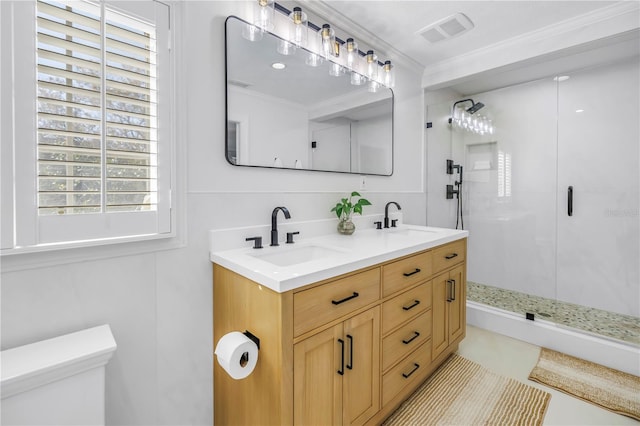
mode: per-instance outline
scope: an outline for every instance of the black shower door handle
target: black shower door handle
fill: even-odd
[[[568,216],[572,216],[573,214],[573,186],[568,186]]]

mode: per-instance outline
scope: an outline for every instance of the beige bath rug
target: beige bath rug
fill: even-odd
[[[504,377],[492,372],[473,362],[454,354],[405,402],[384,422],[385,426],[411,425],[541,425],[551,396],[549,393],[509,378]]]
[[[614,412],[640,420],[640,377],[608,368],[601,365],[577,358],[542,347],[538,362],[529,375],[529,379],[551,387],[584,400],[595,404]]]

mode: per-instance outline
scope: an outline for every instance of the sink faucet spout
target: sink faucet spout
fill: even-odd
[[[385,228],[389,228],[389,221],[388,210],[390,205],[393,204],[397,207],[398,210],[402,210],[401,209],[400,205],[396,202],[392,201],[390,202],[388,202],[385,206],[384,229]],[[395,226],[395,222],[394,225],[392,226]]]
[[[286,219],[290,219],[291,216],[287,208],[282,206],[280,207],[276,207],[272,212],[271,221],[272,225],[271,234],[271,246],[278,246],[278,238],[277,221],[277,217],[278,211],[282,211]]]

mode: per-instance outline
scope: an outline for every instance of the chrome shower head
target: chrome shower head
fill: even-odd
[[[466,110],[469,114],[473,114],[485,106],[483,103],[479,102],[475,103],[473,103],[473,105],[469,108]]]

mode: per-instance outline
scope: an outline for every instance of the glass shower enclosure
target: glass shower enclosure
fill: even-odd
[[[447,126],[440,126],[442,140],[449,136],[449,153],[429,142],[428,149],[430,177],[445,167],[445,155],[464,167],[464,180],[460,191],[465,229],[469,229],[467,274],[469,299],[510,311],[633,344],[640,345],[640,163],[640,102],[640,70],[638,56],[614,63],[473,95],[473,99],[486,105],[480,113],[492,118],[495,133],[480,135]],[[428,193],[428,225],[454,227],[455,202],[445,199],[444,191]],[[441,122],[451,113],[452,101],[428,106],[429,120]],[[437,176],[436,181],[452,178]]]

